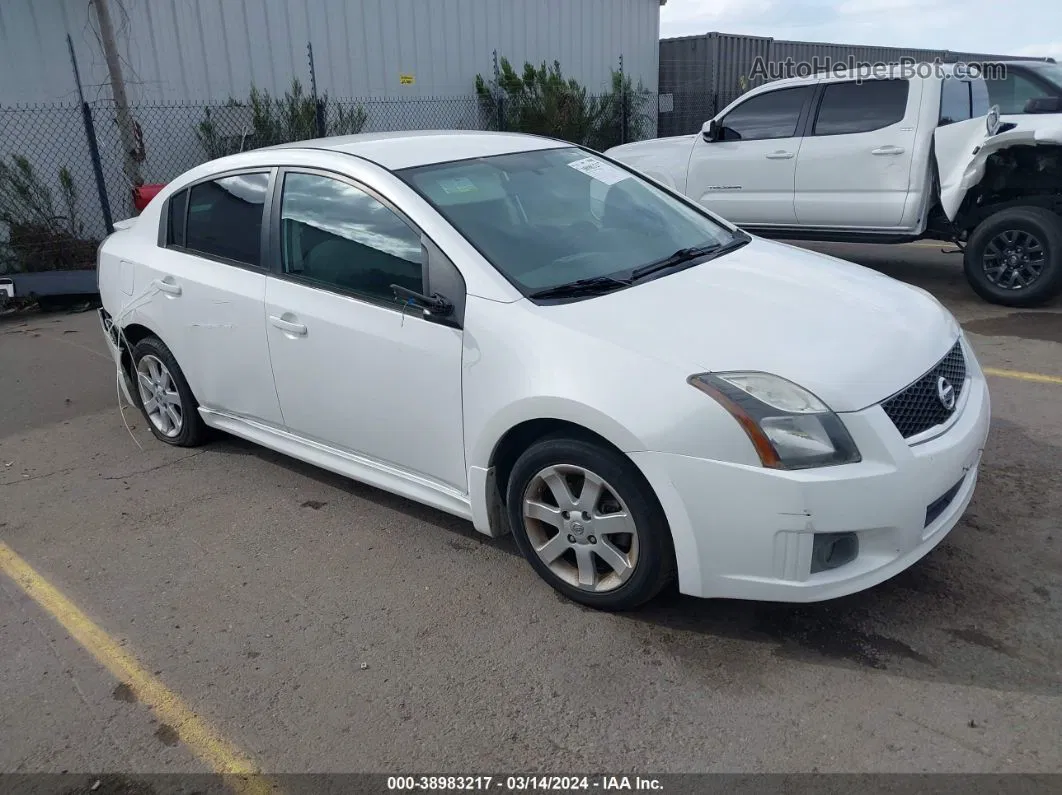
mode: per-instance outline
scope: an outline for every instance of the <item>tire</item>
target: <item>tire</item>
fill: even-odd
[[[515,463],[507,487],[507,509],[513,536],[521,552],[538,574],[557,591],[573,601],[598,609],[614,611],[634,609],[653,598],[675,578],[675,556],[667,520],[649,484],[629,459],[598,444],[565,437],[547,437],[530,446]],[[589,508],[583,498],[586,483],[597,484],[598,497]],[[563,476],[567,488],[558,498],[556,490]],[[525,517],[525,503],[529,499],[534,516]]]
[[[194,447],[203,443],[207,436],[207,428],[198,411],[199,406],[176,360],[166,345],[159,338],[148,336],[134,346],[131,353],[134,397],[152,433],[162,442],[178,447]],[[156,411],[153,407],[161,405],[165,408]],[[159,386],[153,393],[152,384]]]
[[[1062,216],[1041,207],[1025,206],[1004,209],[986,218],[970,234],[964,253],[964,270],[971,288],[982,298],[991,303],[1014,307],[1029,307],[1047,303],[1062,293]],[[1038,273],[1031,279],[1034,263],[1039,265]]]

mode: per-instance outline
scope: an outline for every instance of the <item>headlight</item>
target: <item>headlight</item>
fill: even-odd
[[[690,377],[689,383],[715,399],[734,416],[748,435],[765,467],[781,469],[797,469],[853,463],[862,460],[857,448],[844,425],[834,412],[812,393],[781,377],[761,372],[701,373]]]

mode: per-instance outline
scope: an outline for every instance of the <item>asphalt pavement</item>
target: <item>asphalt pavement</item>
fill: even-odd
[[[613,616],[585,609],[556,596],[518,555],[511,539],[489,540],[458,519],[226,437],[197,450],[172,449],[155,441],[136,412],[119,412],[115,380],[94,313],[19,315],[0,322],[0,541],[11,552],[0,576],[0,773],[205,772],[238,763],[268,772],[717,772],[1062,772],[1062,306],[1020,312],[984,304],[964,284],[959,257],[922,243],[907,247],[816,246],[927,288],[955,312],[992,375],[993,426],[975,499],[962,522],[941,546],[909,571],[864,594],[809,606],[700,600],[669,593],[640,612]]]

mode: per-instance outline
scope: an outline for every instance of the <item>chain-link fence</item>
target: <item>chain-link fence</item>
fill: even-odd
[[[133,185],[168,182],[190,168],[217,157],[279,143],[364,132],[435,129],[502,130],[547,135],[603,150],[622,143],[671,134],[695,132],[717,104],[710,95],[659,95],[642,91],[520,100],[507,95],[412,98],[318,98],[305,94],[274,96],[253,93],[248,101],[201,104],[140,104],[130,108],[133,124],[131,150],[124,148],[115,105],[108,101],[27,107],[0,107],[0,273],[93,268],[97,244],[110,230],[111,220],[133,216]]]
[[[93,266],[96,247],[105,232],[104,213],[101,207],[81,105],[71,103],[41,107],[0,109],[0,219],[0,272],[70,270]]]

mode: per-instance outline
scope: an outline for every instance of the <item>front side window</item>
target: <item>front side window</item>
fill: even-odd
[[[225,177],[195,185],[189,191],[185,247],[192,251],[252,266],[261,266],[261,235],[264,205],[269,184],[269,173],[261,172]]]
[[[579,280],[612,275],[629,275],[632,270],[688,248],[729,244],[736,235],[685,203],[626,170],[573,146],[429,165],[401,171],[397,174],[432,203],[501,273],[526,294]]]
[[[905,117],[908,101],[909,81],[900,79],[872,79],[859,82],[845,82],[827,83],[813,128],[813,135],[854,134],[879,130],[899,122]]]
[[[752,97],[729,112],[723,119],[720,140],[731,141],[764,140],[794,137],[803,107],[813,89],[810,85],[769,92]]]
[[[1062,91],[1052,91],[1029,77],[1010,68],[1003,79],[993,80],[986,80],[991,105],[998,105],[1001,114],[1023,114],[1026,103],[1031,99],[1058,96]],[[1052,73],[1050,69],[1037,70],[1044,78],[1050,80]],[[1059,68],[1055,65],[1044,63],[1044,67],[1055,66],[1057,72]],[[1062,79],[1062,72],[1056,76]]]
[[[423,288],[423,250],[419,234],[390,209],[367,193],[341,180],[306,173],[287,173],[284,178],[281,203],[281,243],[283,272],[328,288],[334,288],[375,300],[395,303],[393,283],[419,293]]]

